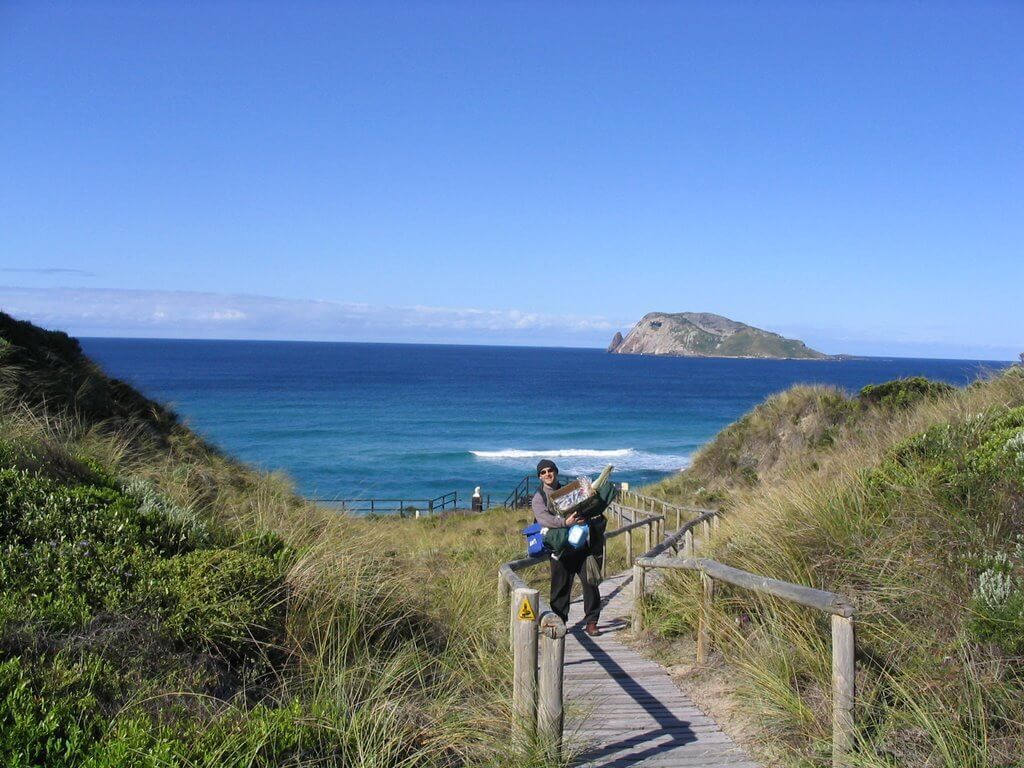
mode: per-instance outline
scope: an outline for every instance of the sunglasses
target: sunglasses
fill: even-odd
[[[544,469],[540,471],[539,475],[542,476],[550,474],[553,475],[555,474],[555,471],[551,469]]]

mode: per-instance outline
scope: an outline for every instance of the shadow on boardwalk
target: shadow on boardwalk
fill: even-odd
[[[608,579],[601,587],[606,594],[601,625],[603,636],[593,639],[582,631],[582,605],[576,600],[570,607],[570,632],[566,642],[565,693],[570,713],[566,730],[567,745],[577,753],[576,765],[615,768],[635,765],[689,768],[723,766],[731,768],[758,768],[735,745],[672,681],[665,670],[621,643],[616,636],[625,629],[632,604],[631,574],[625,573]]]

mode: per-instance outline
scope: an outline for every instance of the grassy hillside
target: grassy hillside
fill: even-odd
[[[520,553],[516,515],[499,513],[485,525],[486,550],[472,551],[472,529],[462,520],[383,523],[352,520],[308,505],[293,493],[286,479],[249,470],[202,441],[169,411],[105,375],[83,356],[75,340],[0,315],[0,750],[6,766],[389,766],[530,765],[535,758],[507,747],[509,667],[506,617],[496,604],[492,574],[498,560]],[[446,536],[464,544],[437,549]]]
[[[1024,744],[1024,372],[1019,368],[961,390],[918,379],[867,388],[853,398],[830,388],[798,387],[771,398],[725,430],[697,456],[691,470],[650,489],[664,498],[718,504],[729,513],[710,556],[753,572],[847,594],[857,605],[859,743],[853,763],[860,766],[1019,766]],[[762,741],[787,765],[826,765],[830,732],[830,664],[827,616],[727,588],[713,618],[721,642],[715,661],[737,698],[761,725]],[[649,612],[654,631],[663,637],[686,636],[693,632],[699,580],[682,573],[671,577]]]

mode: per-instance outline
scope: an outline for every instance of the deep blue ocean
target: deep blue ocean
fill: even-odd
[[[430,498],[456,489],[466,499],[476,485],[500,501],[542,456],[554,458],[564,476],[598,472],[607,462],[616,465],[615,479],[638,483],[650,482],[685,467],[693,453],[719,430],[768,396],[797,383],[828,383],[853,391],[867,384],[918,374],[960,385],[1009,364],[1000,362],[881,358],[836,361],[740,360],[610,355],[601,350],[470,346],[281,342],[152,340],[85,338],[82,348],[107,371],[176,410],[189,425],[231,454],[260,467],[287,471],[303,494],[323,498]]]

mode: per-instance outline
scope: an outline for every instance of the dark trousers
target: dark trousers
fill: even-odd
[[[574,552],[566,552],[557,559],[550,559],[551,577],[550,602],[552,610],[567,622],[574,576],[579,575],[581,581],[586,622],[597,622],[600,616],[601,600],[598,586],[587,583],[585,572],[585,561],[588,554],[594,554],[600,566],[603,561],[603,541],[601,546],[597,546],[593,552],[588,548]]]

